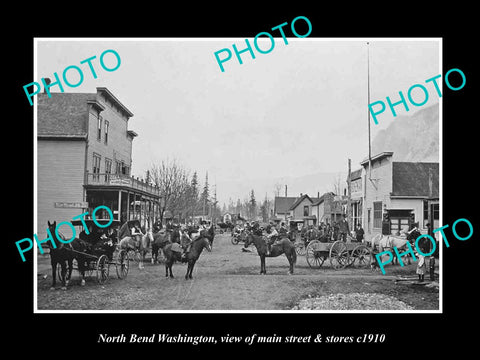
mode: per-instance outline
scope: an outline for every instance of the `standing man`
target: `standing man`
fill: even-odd
[[[357,226],[356,232],[355,233],[357,242],[362,242],[364,237],[364,232],[363,227],[362,229],[360,222]]]
[[[349,227],[348,223],[346,219],[346,215],[344,214],[341,221],[338,223],[339,235],[340,239],[344,242],[346,242],[347,238],[347,234],[349,233]]]

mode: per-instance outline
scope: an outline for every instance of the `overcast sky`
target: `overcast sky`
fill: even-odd
[[[53,71],[61,75],[65,66],[76,65],[85,70],[83,83],[77,89],[64,86],[65,92],[95,93],[95,87],[107,87],[134,115],[129,122],[129,128],[140,135],[134,140],[132,174],[141,176],[154,162],[167,158],[176,158],[192,171],[197,170],[202,183],[207,170],[211,184],[216,183],[219,190],[223,181],[239,180],[249,182],[256,178],[298,176],[321,172],[346,172],[347,158],[351,158],[355,169],[368,152],[367,50],[369,40],[371,102],[389,97],[399,100],[398,91],[406,92],[410,86],[440,74],[440,42],[435,39],[428,40],[340,39],[288,38],[289,45],[285,45],[282,38],[277,39],[273,50],[266,55],[255,52],[256,58],[252,59],[248,52],[242,54],[243,64],[239,64],[234,55],[230,61],[224,63],[225,72],[221,72],[214,55],[215,51],[235,45],[240,49],[245,48],[245,38],[231,39],[104,39],[100,40],[40,39],[37,44],[37,82],[43,77],[53,78]],[[98,62],[101,52],[113,48],[121,57],[121,66],[114,72],[103,71]],[[380,129],[394,121],[392,114],[379,115],[380,126],[372,124],[372,137]],[[85,64],[79,62],[93,56],[98,78],[94,80]],[[432,88],[427,106],[439,101]],[[220,204],[233,194],[218,193]],[[412,106],[409,113],[397,106],[399,115],[413,113],[417,109]],[[260,47],[268,48],[269,40]]]

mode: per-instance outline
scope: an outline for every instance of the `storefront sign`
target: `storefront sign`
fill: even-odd
[[[88,208],[88,202],[55,202],[54,205],[55,208]]]

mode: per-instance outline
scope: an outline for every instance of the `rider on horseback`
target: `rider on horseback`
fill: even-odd
[[[267,251],[266,255],[269,256],[271,251],[271,247],[272,245],[278,237],[278,232],[277,232],[275,227],[271,225],[268,225],[266,229],[267,231],[267,236],[266,234],[267,242],[266,240],[267,246]]]
[[[180,234],[181,244],[184,251],[183,250],[182,256],[182,260],[185,259],[190,250],[192,243],[196,240],[202,236],[202,232],[205,231],[206,227],[206,222],[202,221],[199,226],[198,230],[196,232],[192,232],[189,236],[187,231],[182,232],[180,229]]]
[[[122,248],[133,249],[134,251],[140,241],[136,240],[138,235],[143,235],[143,233],[139,230],[140,224],[138,220],[128,221],[123,224],[119,231],[118,237],[120,246]]]

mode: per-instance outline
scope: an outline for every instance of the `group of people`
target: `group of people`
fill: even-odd
[[[310,240],[317,238],[324,239],[331,241],[341,240],[346,243],[348,235],[353,235],[354,241],[361,242],[363,241],[365,232],[364,231],[360,224],[357,224],[353,234],[351,234],[349,225],[345,214],[339,222],[334,221],[333,224],[321,222],[316,228],[314,225],[304,226],[301,231],[301,237]]]
[[[170,220],[164,226],[159,222],[153,224],[152,229],[153,233],[162,232],[170,237],[171,242],[180,244],[183,250],[182,254],[182,258],[185,258],[189,251],[193,242],[194,241],[201,236],[202,231],[207,230],[207,222],[203,221],[198,225],[190,224],[188,226],[175,224]],[[119,245],[121,249],[130,249],[134,250],[139,247],[140,239],[148,230],[142,231],[139,220],[132,220],[124,223],[120,228],[118,233]]]

